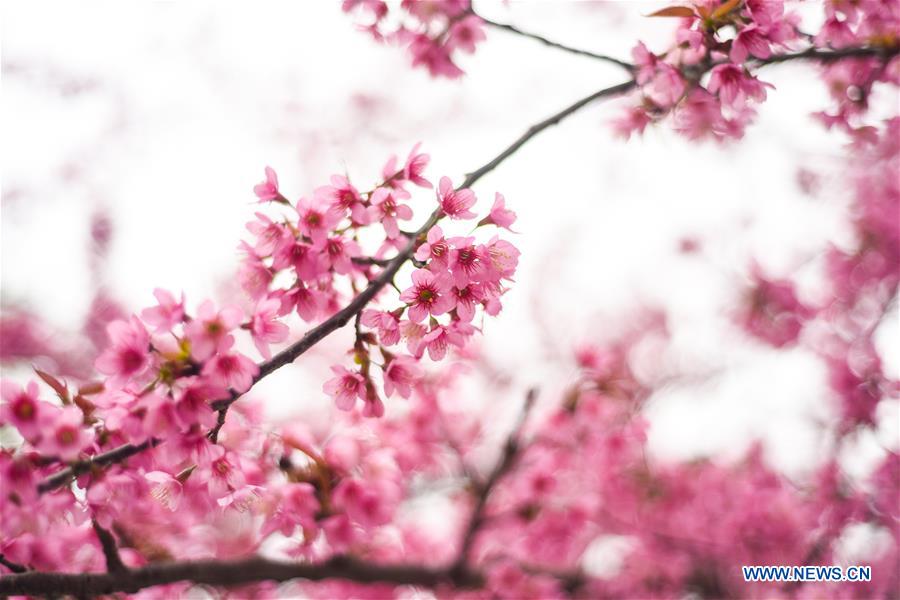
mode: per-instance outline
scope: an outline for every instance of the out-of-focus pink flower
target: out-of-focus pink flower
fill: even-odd
[[[392,359],[384,371],[384,390],[387,397],[392,396],[395,389],[402,398],[409,398],[412,391],[412,387],[421,377],[423,373],[422,370],[412,358],[399,356]]]
[[[214,384],[229,387],[239,393],[246,392],[253,384],[253,380],[259,372],[259,367],[251,360],[238,352],[229,352],[233,342],[233,337],[231,340],[220,348],[219,353],[205,364],[202,372],[204,376],[209,378]]]
[[[343,366],[335,365],[330,368],[335,375],[335,377],[327,381],[323,386],[325,393],[334,398],[336,406],[342,410],[349,411],[353,409],[356,403],[357,398],[365,400],[366,392],[366,388],[365,381],[359,373],[349,371]]]
[[[288,326],[277,319],[281,303],[277,299],[271,298],[258,303],[251,319],[250,328],[254,343],[264,358],[268,360],[271,356],[269,344],[282,342],[288,337],[289,331]]]
[[[730,56],[732,62],[739,64],[745,63],[749,55],[762,59],[769,58],[772,54],[769,40],[763,31],[756,25],[751,25],[741,30],[733,41]]]
[[[217,312],[214,303],[210,300],[205,300],[198,308],[196,317],[185,326],[185,334],[191,345],[191,353],[197,360],[204,361],[214,354],[232,345],[234,339],[229,333],[241,324],[243,313],[238,307],[226,307]]]
[[[142,320],[155,327],[157,333],[169,330],[182,321],[184,314],[184,309],[185,297],[183,291],[178,302],[170,292],[163,289],[157,288],[153,293],[158,302],[157,306],[144,309],[141,313]]]
[[[395,344],[400,341],[399,321],[399,317],[391,312],[367,309],[362,312],[361,319],[362,324],[372,328],[377,328],[379,339],[382,344],[390,346]]]
[[[264,201],[285,200],[279,191],[278,180],[276,173],[272,168],[267,166],[265,169],[266,180],[258,184],[253,189],[254,193],[260,201]]]
[[[418,186],[425,188],[433,188],[433,184],[422,176],[430,160],[430,155],[417,152],[422,143],[417,143],[412,149],[409,154],[403,168],[403,177]]]
[[[114,321],[107,326],[107,331],[110,341],[110,345],[97,359],[95,365],[98,371],[112,377],[117,381],[122,382],[129,378],[139,377],[150,366],[149,347],[149,335],[142,322],[136,316],[127,321]]]
[[[24,388],[8,380],[3,380],[0,384],[0,396],[2,396],[3,404],[0,408],[0,423],[7,423],[15,427],[24,438],[31,442],[35,442],[41,433],[41,427],[46,408],[52,406],[38,399],[39,389],[37,384],[32,381],[28,382]]]
[[[66,406],[54,412],[53,416],[48,419],[45,425],[45,432],[38,445],[42,452],[49,456],[57,456],[64,461],[74,460],[82,450],[92,441],[94,431],[83,428],[83,416],[80,410],[74,406]]]

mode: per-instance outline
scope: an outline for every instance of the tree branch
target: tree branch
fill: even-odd
[[[892,47],[851,47],[834,50],[826,50],[815,48],[810,48],[799,52],[773,55],[765,59],[756,59],[755,61],[759,66],[798,60],[810,60],[828,63],[850,58],[864,58],[879,57],[887,59],[897,56],[900,52],[900,45]]]
[[[8,559],[0,552],[0,565],[4,566],[14,573],[24,573],[30,571],[27,567],[18,563],[13,562]]]
[[[454,568],[465,570],[466,566],[476,534],[485,520],[484,514],[487,502],[497,483],[512,469],[519,454],[521,431],[534,404],[536,397],[536,389],[531,389],[527,394],[522,410],[504,445],[500,459],[483,484],[480,485],[471,517],[463,536],[458,556]]]
[[[315,581],[330,579],[340,579],[364,584],[379,583],[433,587],[443,583],[461,587],[477,587],[483,584],[483,575],[473,571],[450,569],[434,569],[417,566],[395,565],[376,565],[340,556],[319,564],[313,564],[270,560],[258,557],[228,561],[194,561],[152,564],[142,568],[110,573],[86,573],[30,572],[0,577],[0,596],[13,595],[71,595],[75,597],[88,597],[119,592],[134,593],[145,588],[184,581],[215,586],[232,586],[264,581],[281,582],[296,579]]]
[[[38,484],[38,493],[45,493],[70,482],[72,478],[89,472],[95,467],[103,467],[120,462],[151,447],[158,445],[162,441],[155,439],[151,439],[139,444],[125,444],[109,451],[75,463],[46,478]]]
[[[535,40],[548,46],[574,54],[591,58],[597,60],[608,62],[624,69],[630,73],[635,69],[634,65],[625,61],[608,56],[581,49],[568,46],[554,41],[537,34],[526,32],[512,25],[496,22],[488,19],[472,11],[479,19],[489,26]]]
[[[119,573],[127,570],[119,555],[117,543],[113,535],[107,530],[102,527],[96,520],[92,519],[92,525],[99,541],[105,558],[108,573]]]

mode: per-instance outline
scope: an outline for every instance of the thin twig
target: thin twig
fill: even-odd
[[[496,22],[476,14],[486,25],[538,41],[548,46],[574,54],[610,63],[622,68],[629,72],[633,72],[635,67],[631,63],[612,57],[577,48],[571,47],[554,41],[537,34],[524,31],[512,25]]]
[[[796,60],[810,60],[828,63],[850,58],[864,58],[879,57],[887,59],[897,56],[900,52],[900,45],[890,47],[851,47],[833,50],[826,50],[814,48],[810,48],[799,52],[773,55],[765,59],[754,59],[758,65],[764,65],[780,63]]]
[[[485,510],[488,500],[496,485],[513,467],[519,455],[521,431],[534,404],[536,397],[536,389],[530,389],[527,394],[522,410],[504,445],[500,459],[486,479],[479,487],[472,513],[462,539],[456,563],[455,568],[464,570],[475,538],[485,519]]]
[[[43,493],[57,488],[68,483],[75,477],[89,472],[96,467],[103,467],[120,462],[151,447],[158,445],[162,441],[155,439],[151,439],[139,444],[125,444],[109,451],[92,457],[86,460],[78,461],[41,481],[38,485],[38,492]]]
[[[4,566],[14,573],[24,573],[30,571],[27,567],[18,563],[11,561],[5,557],[1,552],[0,555],[0,565]]]
[[[122,561],[119,554],[117,543],[113,535],[99,524],[96,520],[92,519],[92,525],[99,541],[105,558],[108,573],[119,573],[128,570]]]

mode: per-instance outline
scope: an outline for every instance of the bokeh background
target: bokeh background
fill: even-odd
[[[494,156],[527,127],[591,91],[626,79],[618,68],[555,50],[494,29],[475,55],[461,58],[466,77],[455,81],[431,80],[425,71],[410,69],[405,51],[373,43],[334,2],[88,2],[4,2],[2,26],[2,307],[4,319],[25,318],[36,340],[55,344],[74,363],[90,355],[91,322],[112,311],[134,311],[153,303],[153,287],[185,291],[192,307],[205,297],[236,299],[237,246],[255,209],[252,191],[267,164],[277,169],[283,189],[292,200],[310,193],[333,173],[348,173],[361,187],[375,181],[392,152],[404,156],[417,141],[432,155],[431,179],[449,175],[456,181]],[[575,372],[572,356],[578,344],[612,339],[651,311],[664,312],[672,343],[637,363],[645,378],[672,380],[649,400],[650,448],[658,458],[739,457],[754,439],[762,439],[767,458],[791,476],[802,476],[823,456],[830,441],[821,429],[836,413],[823,368],[809,348],[774,350],[749,339],[733,322],[730,311],[741,302],[752,259],[770,275],[797,278],[804,300],[821,300],[822,253],[827,242],[850,243],[844,217],[848,197],[843,172],[846,139],[823,130],[810,114],[826,105],[826,93],[811,65],[787,64],[766,68],[762,78],[776,86],[742,143],[690,144],[662,126],[627,142],[615,138],[608,123],[622,111],[619,100],[596,103],[537,138],[474,187],[484,211],[499,190],[519,216],[515,243],[523,250],[517,280],[500,317],[485,323],[483,370],[466,391],[468,400],[489,412],[533,385],[552,397]],[[637,39],[660,51],[670,43],[671,21],[645,18],[660,2],[544,2],[477,2],[481,14],[572,45],[625,58]],[[304,411],[326,421],[332,409],[320,389],[327,367],[347,346],[348,332],[338,332],[316,352],[255,388],[272,418]],[[883,402],[877,432],[860,435],[846,446],[847,469],[862,474],[886,449],[900,446],[898,403]],[[900,368],[900,333],[895,312],[878,330],[879,351],[894,376]],[[418,222],[430,212],[434,197],[425,191],[412,200]],[[28,378],[28,364],[4,365],[4,377]],[[896,97],[875,99],[889,107]]]

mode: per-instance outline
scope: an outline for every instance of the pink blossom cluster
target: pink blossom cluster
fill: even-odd
[[[480,19],[471,12],[470,0],[404,0],[392,10],[384,0],[343,0],[343,11],[361,13],[364,23],[359,27],[372,34],[375,39],[382,42],[398,44],[407,48],[411,56],[413,66],[426,68],[433,77],[458,78],[464,73],[454,61],[454,56],[461,52],[470,54],[474,52],[477,44],[486,38]]]
[[[739,139],[756,114],[756,106],[765,100],[772,85],[758,79],[755,72],[764,63],[790,51],[829,51],[853,47],[895,50],[900,42],[900,12],[893,3],[871,0],[857,2],[829,1],[824,3],[826,21],[815,35],[802,32],[800,16],[785,10],[784,0],[695,0],[663,9],[650,16],[679,18],[674,44],[662,54],[653,53],[641,41],[632,51],[639,100],[614,122],[616,132],[626,138],[635,133],[642,133],[648,124],[670,116],[675,130],[689,138]],[[836,61],[823,67],[823,78],[836,103],[836,111],[820,113],[821,118],[830,126],[839,125],[855,135],[872,135],[872,130],[856,123],[868,107],[868,98],[876,82],[897,83],[900,77],[900,63],[894,51],[894,59],[872,56]]]
[[[322,320],[378,277],[394,261],[415,260],[410,287],[391,302],[376,296],[358,318],[353,370],[334,366],[337,377],[324,385],[341,409],[351,411],[360,398],[363,417],[381,417],[385,410],[381,395],[434,397],[420,361],[426,353],[434,362],[450,357],[450,347],[463,348],[486,316],[499,314],[502,296],[517,267],[518,249],[496,236],[480,242],[473,236],[445,236],[437,222],[476,219],[474,192],[455,188],[445,176],[427,208],[434,213],[420,234],[402,231],[401,222],[412,219],[410,186],[433,187],[423,174],[430,158],[416,147],[401,165],[394,156],[385,164],[382,182],[369,191],[360,191],[344,176],[333,176],[330,184],[293,203],[285,198],[273,169],[253,191],[273,216],[260,211],[247,226],[255,240],[244,244],[240,279],[253,311],[203,301],[190,312],[185,298],[157,288],[155,305],[107,326],[108,344],[94,363],[105,379],[71,388],[66,382],[39,370],[38,375],[58,398],[49,402],[34,381],[21,386],[3,380],[0,425],[13,427],[23,443],[0,454],[2,483],[0,555],[30,568],[97,570],[103,564],[92,522],[113,531],[124,544],[123,559],[133,567],[165,557],[192,558],[246,553],[273,535],[300,540],[292,552],[315,558],[348,551],[371,531],[390,522],[404,493],[403,473],[393,446],[339,434],[317,439],[298,422],[270,434],[261,432],[259,410],[243,397],[223,423],[223,409],[253,386],[262,368],[237,348],[250,341],[266,361],[271,357],[271,345],[287,341],[291,313],[310,323]],[[78,465],[128,444],[150,446],[126,460],[82,470],[74,485],[39,490],[40,481],[69,465]],[[500,194],[476,227],[509,228],[516,218]],[[197,536],[197,528],[240,521],[235,515],[258,515],[260,526],[244,531],[225,527]],[[376,248],[372,258],[361,255],[366,244]],[[374,365],[381,369],[381,381],[376,390]]]

